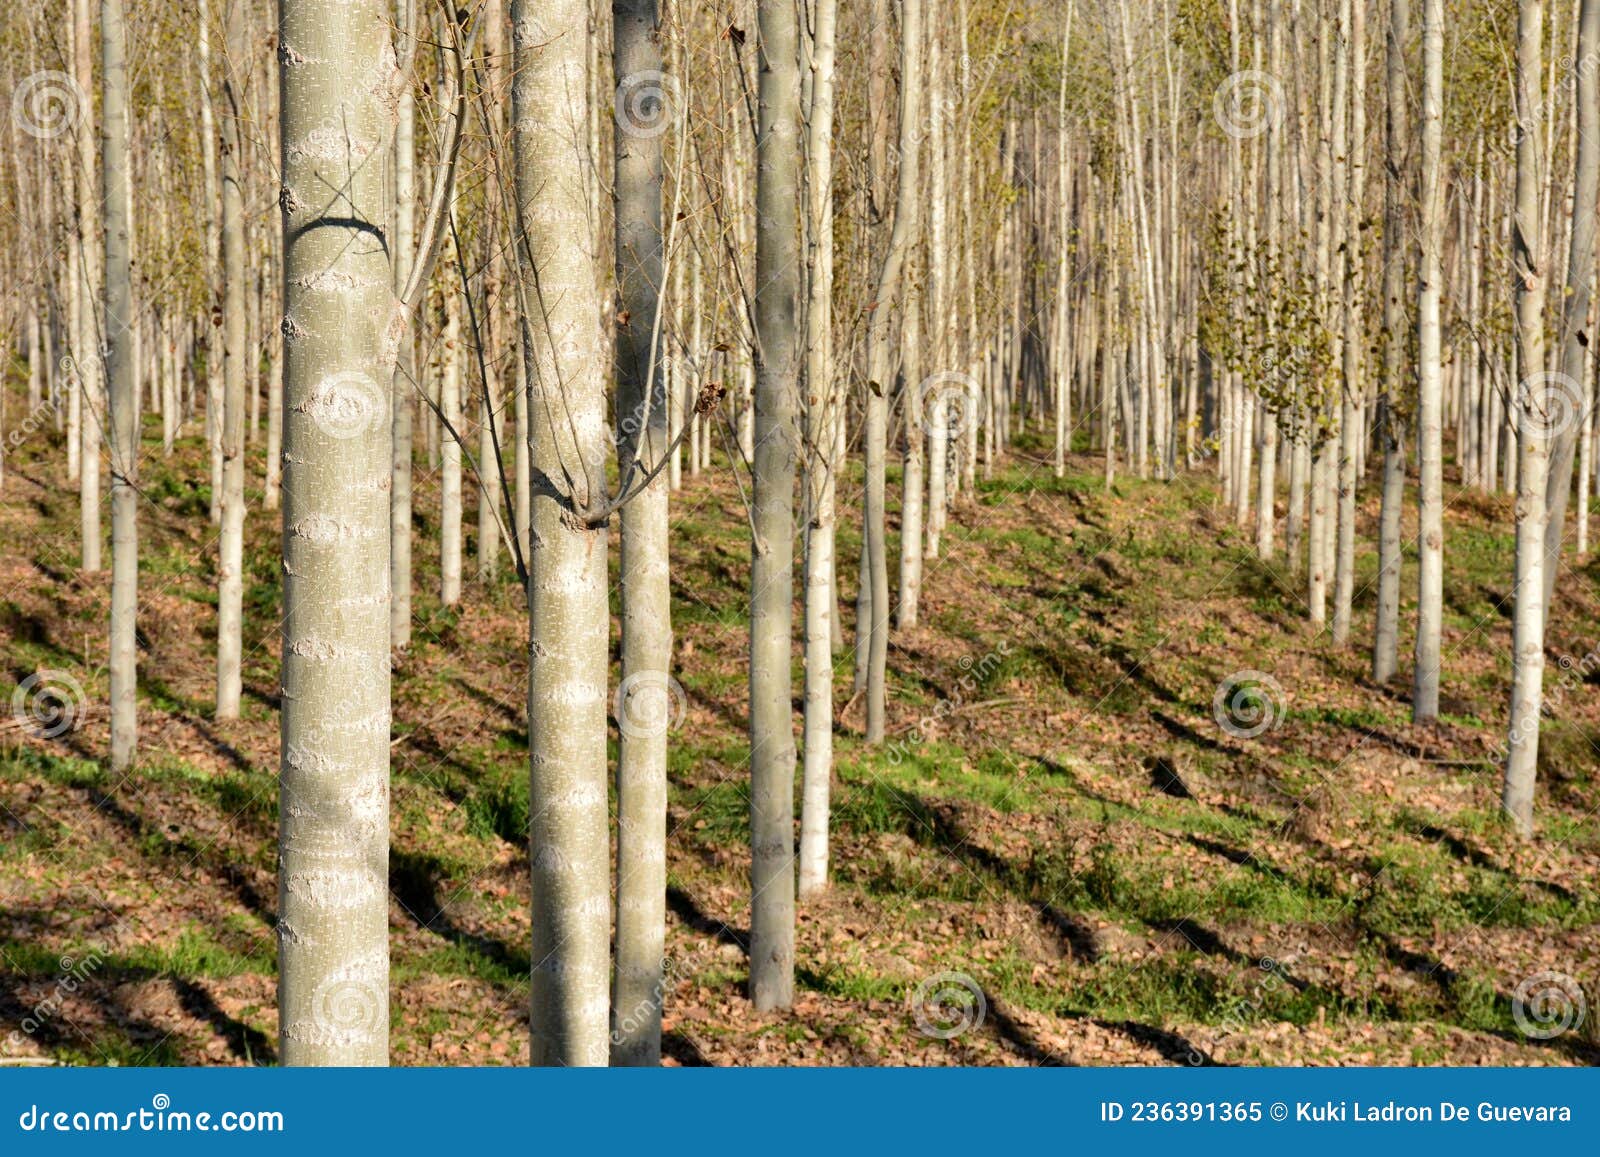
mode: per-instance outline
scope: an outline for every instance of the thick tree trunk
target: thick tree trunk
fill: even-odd
[[[382,165],[368,162],[389,148],[395,101],[400,89],[384,0],[280,0],[279,23],[284,302],[283,645],[279,854],[279,1003],[281,1059],[285,1065],[383,1065],[388,1055],[389,556],[390,395],[396,347],[406,326],[394,294],[382,226],[388,215]]]
[[[674,713],[669,568],[668,480],[659,475],[621,509],[621,685],[616,703],[619,728],[616,956],[612,1006],[612,1063],[618,1065],[659,1064],[665,923],[668,730]],[[628,319],[616,332],[619,473],[624,483],[659,466],[668,446],[668,403],[658,350],[666,348],[658,333],[663,275],[661,136],[674,115],[662,79],[656,0],[613,0],[614,64],[620,87],[615,146],[615,261],[619,306]]]
[[[530,855],[533,879],[531,1060],[536,1065],[605,1065],[608,1059],[609,903],[606,708],[609,627],[606,528],[589,525],[582,513],[605,500],[606,429],[599,279],[588,185],[589,86],[571,81],[586,69],[588,5],[582,0],[514,0],[513,13],[513,144],[527,376],[536,398],[530,417],[531,510],[529,539],[530,673]]]

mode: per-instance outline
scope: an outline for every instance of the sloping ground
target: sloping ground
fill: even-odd
[[[1445,721],[1429,729],[1410,726],[1405,682],[1378,688],[1366,676],[1375,558],[1362,554],[1354,649],[1340,650],[1307,626],[1297,577],[1260,563],[1218,506],[1209,475],[1102,489],[1099,462],[1082,458],[1058,481],[1026,446],[954,514],[942,558],[927,565],[921,624],[891,642],[891,742],[876,752],[859,744],[860,703],[848,702],[852,655],[840,656],[833,891],[800,912],[798,1003],[791,1014],[757,1017],[743,997],[747,896],[744,600],[749,566],[742,497],[726,472],[688,480],[674,507],[676,672],[688,699],[672,754],[667,1053],[679,1064],[1595,1063],[1594,1022],[1544,1039],[1519,1030],[1513,998],[1557,972],[1598,1001],[1600,678],[1583,659],[1600,645],[1600,567],[1564,573],[1549,636],[1549,696],[1535,844],[1518,848],[1495,823],[1509,656],[1510,503],[1452,491],[1447,516]],[[74,728],[48,741],[7,717],[0,736],[0,1053],[87,1063],[261,1063],[275,1060],[274,980],[277,564],[275,518],[254,506],[249,523],[245,719],[210,720],[214,533],[205,516],[203,448],[189,438],[173,459],[147,458],[141,610],[142,766],[120,781],[94,761],[106,742],[104,632],[108,579],[75,573],[76,500],[53,472],[59,449],[28,445],[10,459],[0,503],[0,660],[13,681],[56,669],[82,686]],[[396,664],[392,861],[393,1061],[403,1064],[510,1064],[526,1060],[527,889],[523,629],[514,580],[470,588],[459,612],[436,603],[436,480],[419,479],[417,641]],[[842,566],[847,640],[855,568]]]

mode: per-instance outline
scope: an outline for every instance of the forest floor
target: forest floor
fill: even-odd
[[[859,704],[848,704],[837,731],[832,891],[800,907],[795,1008],[758,1016],[745,998],[747,893],[746,596],[750,548],[740,490],[724,468],[690,479],[673,499],[675,664],[686,706],[672,739],[665,1053],[676,1064],[1596,1064],[1595,1008],[1582,1030],[1535,1040],[1517,1029],[1512,996],[1547,970],[1573,978],[1600,1004],[1600,676],[1579,671],[1600,642],[1600,563],[1563,573],[1552,618],[1535,842],[1518,847],[1496,820],[1510,661],[1511,500],[1447,490],[1443,721],[1414,728],[1408,706],[1415,553],[1406,554],[1401,677],[1388,687],[1369,680],[1377,491],[1365,484],[1353,646],[1341,649],[1307,623],[1301,579],[1261,561],[1222,509],[1209,470],[1163,484],[1124,477],[1107,493],[1098,459],[1075,457],[1065,478],[1052,478],[1044,447],[1027,441],[955,509],[940,559],[927,563],[920,624],[891,638],[890,743],[864,747]],[[77,502],[42,434],[9,457],[0,506],[0,660],[14,683],[45,669],[69,673],[85,694],[73,730],[46,741],[6,716],[0,736],[0,1053],[93,1064],[270,1063],[275,1060],[274,968],[278,522],[253,493],[247,528],[245,717],[222,724],[212,718],[215,532],[208,520],[203,446],[191,435],[169,459],[148,443],[143,469],[139,766],[124,778],[104,768],[108,578],[76,573]],[[393,1062],[404,1065],[525,1063],[529,918],[525,734],[525,620],[510,566],[448,611],[437,602],[437,476],[419,467],[415,642],[395,663],[391,883]],[[982,992],[983,1021],[949,1040],[920,1030],[912,994],[958,972]],[[1218,725],[1218,685],[1244,670],[1271,675],[1243,700],[1244,724]],[[845,640],[852,638],[854,563],[842,566]],[[859,540],[851,490],[840,558],[853,561]],[[839,705],[850,700],[852,653],[838,662]]]

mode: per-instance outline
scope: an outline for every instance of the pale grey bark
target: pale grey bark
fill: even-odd
[[[1382,685],[1394,677],[1398,662],[1399,612],[1401,574],[1401,518],[1404,499],[1405,461],[1403,451],[1403,421],[1395,408],[1405,361],[1406,311],[1403,299],[1406,273],[1405,208],[1409,200],[1409,119],[1405,50],[1410,34],[1410,0],[1390,0],[1389,25],[1386,41],[1386,96],[1384,262],[1384,359],[1374,424],[1383,453],[1378,575],[1372,665],[1372,679]]]
[[[1546,490],[1548,481],[1550,441],[1561,391],[1544,368],[1544,308],[1548,273],[1540,204],[1540,183],[1544,163],[1537,126],[1538,118],[1548,116],[1542,92],[1543,0],[1520,0],[1517,52],[1517,141],[1512,263],[1518,361],[1522,377],[1513,400],[1517,421],[1516,537],[1510,717],[1502,806],[1516,833],[1525,838],[1533,835],[1533,804],[1537,767],[1544,663]]]
[[[207,314],[218,305],[219,288],[217,283],[220,265],[220,235],[217,216],[219,202],[217,145],[211,84],[209,0],[199,0],[197,37],[198,85],[200,92],[200,139],[202,156],[201,227],[204,239],[206,300]],[[204,323],[207,329],[205,381],[205,427],[210,469],[209,515],[213,523],[221,523],[223,402],[219,352],[220,336],[207,315]]]
[[[1363,420],[1365,329],[1363,316],[1365,272],[1362,260],[1362,223],[1365,194],[1366,120],[1365,115],[1366,63],[1364,15],[1367,0],[1343,0],[1348,13],[1343,21],[1350,60],[1347,198],[1343,208],[1345,256],[1343,362],[1337,468],[1338,520],[1334,567],[1334,606],[1332,630],[1334,644],[1344,645],[1349,638],[1355,582],[1354,576],[1356,503],[1358,464]]]
[[[894,357],[898,349],[898,336],[894,327],[907,259],[918,224],[920,129],[918,106],[921,96],[921,0],[902,0],[899,111],[899,161],[894,222],[877,280],[868,330],[868,357],[865,437],[867,454],[863,538],[869,594],[867,633],[867,742],[878,743],[884,738],[889,611],[885,461],[889,393],[893,386]]]
[[[530,849],[533,883],[531,1061],[537,1065],[606,1065],[609,1054],[609,899],[606,725],[606,685],[608,665],[607,529],[589,525],[581,512],[604,504],[607,437],[596,231],[588,190],[589,88],[582,80],[588,57],[588,5],[582,0],[513,0],[513,158],[525,358],[534,401],[530,415],[531,500],[529,541],[530,675],[529,687]]]
[[[244,143],[242,124],[246,114],[244,87],[248,59],[245,38],[245,8],[241,0],[225,3],[221,170],[223,326],[220,331],[223,364],[222,481],[218,575],[216,718],[231,719],[239,716],[241,688],[245,443],[246,381],[254,385],[255,368],[246,330],[246,296],[250,283],[246,262],[242,163]]]
[[[613,0],[614,69],[619,82],[617,128],[614,138],[616,216],[614,244],[619,306],[628,319],[616,331],[617,392],[616,413],[620,475],[630,498],[621,510],[621,686],[616,703],[619,727],[616,955],[613,987],[611,1062],[616,1065],[659,1064],[665,923],[668,732],[674,709],[670,669],[672,645],[669,562],[668,479],[659,475],[637,493],[627,490],[628,479],[657,469],[668,449],[668,400],[659,356],[661,295],[664,282],[661,131],[675,112],[663,80],[656,0]]]
[[[749,994],[758,1012],[790,1007],[794,984],[794,872],[793,791],[795,748],[791,705],[794,485],[797,451],[797,400],[801,355],[796,315],[799,294],[798,207],[800,196],[801,117],[797,14],[792,0],[758,0],[759,50],[755,312],[757,368],[752,481],[753,525],[750,630],[750,690],[752,897]]]
[[[398,650],[410,643],[412,594],[412,511],[415,402],[418,369],[415,340],[409,330],[399,343],[391,386],[390,606],[390,646]],[[394,142],[394,197],[391,257],[394,293],[402,293],[410,277],[414,260],[416,182],[415,159],[415,102],[408,77],[397,102]],[[401,60],[408,63],[415,54],[415,6],[412,0],[400,0],[402,21],[399,30]]]
[[[842,398],[836,386],[832,355],[833,233],[832,158],[837,17],[837,0],[816,0],[811,48],[811,97],[807,127],[807,183],[810,220],[806,324],[807,440],[808,444],[804,614],[804,752],[798,889],[801,899],[821,893],[828,884],[830,791],[833,759],[833,637],[836,602],[834,586],[836,466],[836,424],[842,423]]]
[[[1423,71],[1420,152],[1420,263],[1418,273],[1418,355],[1419,521],[1418,610],[1412,713],[1414,722],[1430,722],[1438,716],[1441,652],[1443,540],[1442,505],[1441,356],[1441,255],[1443,236],[1442,124],[1443,106],[1443,0],[1424,0],[1422,39]]]
[[[1562,408],[1550,415],[1555,434],[1549,445],[1548,521],[1546,531],[1543,582],[1546,613],[1552,596],[1565,540],[1566,509],[1572,485],[1573,461],[1580,439],[1590,428],[1590,335],[1586,330],[1596,258],[1596,203],[1600,196],[1600,0],[1582,0],[1575,57],[1583,66],[1575,69],[1574,114],[1576,121],[1572,211],[1560,334],[1560,377],[1553,383],[1561,395],[1550,400]],[[1578,554],[1586,547],[1587,469],[1579,469]]]
[[[922,574],[924,506],[924,427],[921,316],[922,286],[912,283],[907,294],[901,328],[901,371],[903,383],[904,447],[902,462],[902,495],[900,537],[899,598],[896,608],[896,626],[902,629],[915,627],[918,623]]]
[[[463,430],[462,377],[464,350],[460,300],[454,278],[446,281],[443,291],[444,324],[440,339],[442,368],[439,399],[440,421],[443,428],[440,445],[440,599],[444,606],[454,606],[461,601],[463,534],[462,447],[460,439]],[[452,266],[465,259],[452,244],[447,257]]]
[[[76,124],[77,159],[73,166],[76,200],[75,268],[71,272],[78,303],[73,334],[73,354],[77,380],[76,390],[81,556],[81,570],[93,574],[101,570],[102,538],[100,510],[101,476],[101,445],[105,435],[105,369],[102,363],[102,326],[96,303],[101,291],[102,261],[100,166],[94,145],[95,121],[92,102],[83,102]],[[90,0],[73,0],[73,68],[80,93],[94,92],[93,63],[94,31],[90,17]]]
[[[283,645],[279,857],[279,1055],[285,1065],[383,1065],[388,1057],[389,492],[391,477],[390,399],[396,351],[407,324],[393,289],[384,225],[389,213],[381,158],[390,147],[396,103],[405,81],[397,69],[385,0],[280,0],[279,61],[284,279]]]
[[[954,279],[956,254],[949,245],[949,184],[946,159],[946,134],[947,88],[944,71],[943,24],[930,21],[928,50],[930,195],[929,202],[929,248],[936,258],[929,262],[929,290],[935,370],[948,376],[956,364],[951,287]],[[928,497],[923,557],[938,558],[941,538],[947,519],[950,469],[955,448],[951,443],[949,416],[952,404],[948,390],[936,390],[929,398],[931,409],[927,416],[928,452]]]
[[[122,0],[101,0],[101,196],[104,213],[104,349],[109,411],[113,567],[110,618],[110,763],[113,771],[124,772],[133,764],[137,739],[137,649],[136,634],[138,574],[137,481],[140,400],[135,372],[134,328],[136,324],[131,257],[130,79],[126,62],[127,32]]]

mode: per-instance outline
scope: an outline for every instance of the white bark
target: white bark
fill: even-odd
[[[1540,205],[1540,184],[1543,162],[1537,125],[1539,117],[1548,117],[1542,92],[1543,0],[1521,0],[1518,25],[1517,72],[1517,108],[1518,128],[1512,258],[1518,360],[1522,377],[1513,400],[1518,430],[1515,572],[1510,717],[1502,806],[1518,836],[1533,835],[1533,803],[1537,766],[1544,663],[1546,494],[1551,436],[1560,417],[1556,408],[1562,395],[1557,383],[1544,368],[1544,317],[1547,271]]]
[[[832,354],[833,231],[832,192],[832,148],[837,0],[817,0],[811,51],[812,73],[807,145],[810,227],[806,355],[808,459],[804,621],[805,647],[803,799],[799,853],[799,897],[811,897],[826,889],[828,880],[830,791],[833,759],[833,631],[836,603],[834,587],[836,460],[835,424],[842,421],[842,398],[835,384]]]
[[[285,1065],[383,1065],[388,1057],[389,492],[391,477],[390,397],[396,350],[406,322],[394,292],[383,224],[388,215],[381,157],[389,147],[400,86],[385,0],[280,0],[279,25],[284,298],[283,647],[279,856],[279,1003],[281,1059]]]
[[[1442,509],[1441,350],[1441,254],[1443,235],[1443,185],[1441,167],[1443,94],[1443,0],[1424,0],[1421,141],[1421,237],[1418,299],[1419,371],[1419,520],[1418,613],[1413,692],[1413,722],[1430,722],[1438,716],[1441,651],[1443,539]]]
[[[127,771],[136,752],[138,512],[139,391],[135,371],[134,329],[136,324],[131,257],[131,158],[129,154],[130,80],[126,61],[127,33],[122,0],[101,0],[102,124],[101,200],[104,207],[104,302],[105,364],[109,404],[113,571],[110,616],[110,761],[113,772]],[[84,473],[91,469],[86,455]]]
[[[530,414],[531,509],[529,538],[530,676],[530,856],[533,875],[531,1060],[537,1065],[606,1065],[608,1057],[609,904],[606,725],[609,620],[605,525],[590,527],[581,512],[604,502],[607,445],[598,262],[588,186],[589,89],[586,83],[588,5],[582,0],[514,0],[513,15],[513,149],[527,375],[534,399]]]

